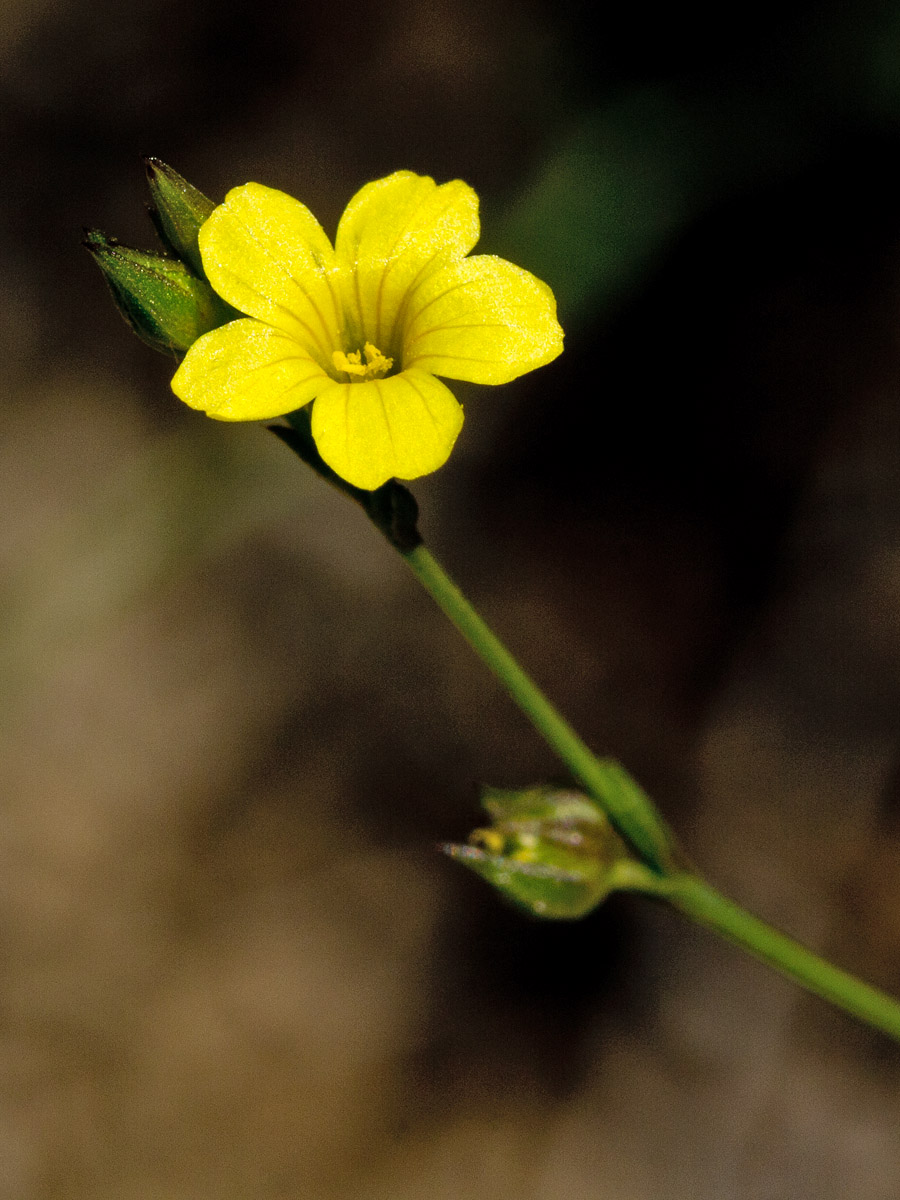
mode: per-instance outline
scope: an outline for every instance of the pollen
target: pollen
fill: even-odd
[[[506,839],[498,830],[489,828],[475,829],[469,837],[470,844],[484,849],[487,853],[495,855],[503,855],[506,844]]]
[[[370,342],[366,342],[362,352],[358,350],[348,353],[334,350],[332,358],[335,369],[352,377],[351,382],[381,378],[389,372],[393,365],[393,358],[387,357],[375,346]]]

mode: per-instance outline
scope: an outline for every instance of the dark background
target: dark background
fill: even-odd
[[[0,21],[3,367],[0,457],[0,1195],[15,1200],[800,1200],[890,1200],[900,1192],[898,1050],[649,902],[619,897],[577,925],[542,925],[519,916],[433,849],[478,824],[477,788],[566,778],[553,758],[358,512],[308,473],[263,428],[212,423],[180,405],[167,388],[172,366],[127,333],[79,239],[82,224],[150,247],[140,154],[158,154],[214,198],[250,178],[297,194],[330,230],[358,186],[400,167],[470,182],[482,195],[483,250],[509,256],[554,286],[568,347],[557,363],[504,389],[465,389],[467,424],[449,465],[414,487],[432,547],[592,746],[620,758],[654,795],[697,862],[739,900],[877,984],[900,993],[900,184],[900,8],[890,3],[736,5],[711,20],[703,8],[489,0],[305,3],[7,0]]]

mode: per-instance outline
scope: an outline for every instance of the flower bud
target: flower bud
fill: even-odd
[[[231,320],[234,314],[214,292],[205,279],[198,279],[184,263],[162,255],[136,250],[120,245],[117,240],[95,231],[86,231],[84,244],[91,253],[106,278],[120,312],[138,335],[153,348],[179,357],[203,334]]]
[[[169,166],[156,157],[146,157],[144,161],[153,203],[150,213],[160,238],[175,256],[187,262],[198,277],[205,278],[198,242],[199,230],[215,208],[215,204]]]
[[[476,872],[508,898],[534,915],[554,919],[572,919],[584,916],[603,901],[615,888],[639,886],[646,868],[631,857],[624,843],[597,805],[581,793],[539,786],[521,791],[487,789],[481,803],[493,822],[491,827],[474,831],[467,845],[445,845],[441,849]]]

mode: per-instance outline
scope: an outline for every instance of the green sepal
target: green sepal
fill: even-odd
[[[595,908],[615,889],[640,887],[651,880],[647,867],[635,860],[600,808],[589,797],[574,791],[539,786],[519,791],[486,790],[481,804],[492,820],[492,827],[474,831],[467,845],[445,845],[441,849],[487,881],[511,901],[536,916],[549,919],[579,919]]]
[[[176,257],[185,260],[199,278],[205,277],[198,241],[198,232],[217,205],[165,163],[154,157],[145,157],[144,161],[153,203],[150,214],[160,238]]]
[[[119,311],[137,334],[153,348],[180,357],[203,334],[228,322],[236,315],[214,292],[205,280],[197,278],[183,262],[163,255],[127,248],[97,230],[85,232],[84,244],[91,253],[106,278]]]

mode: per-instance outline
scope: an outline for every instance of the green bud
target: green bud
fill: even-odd
[[[144,161],[153,202],[150,215],[163,242],[175,256],[184,260],[200,278],[205,278],[198,242],[199,230],[215,208],[215,204],[169,166],[155,157],[146,157]]]
[[[586,796],[576,792],[539,786],[521,791],[486,790],[482,803],[493,823],[491,827],[474,831],[467,845],[445,845],[442,850],[466,865],[515,903],[537,916],[553,919],[572,919],[584,916],[603,901],[613,889],[640,887],[649,870],[634,859],[600,808]]]
[[[161,255],[127,248],[98,231],[86,231],[84,243],[105,276],[119,310],[136,333],[154,349],[180,356],[203,334],[231,320],[235,314],[213,291],[205,279],[198,279],[183,262]]]

